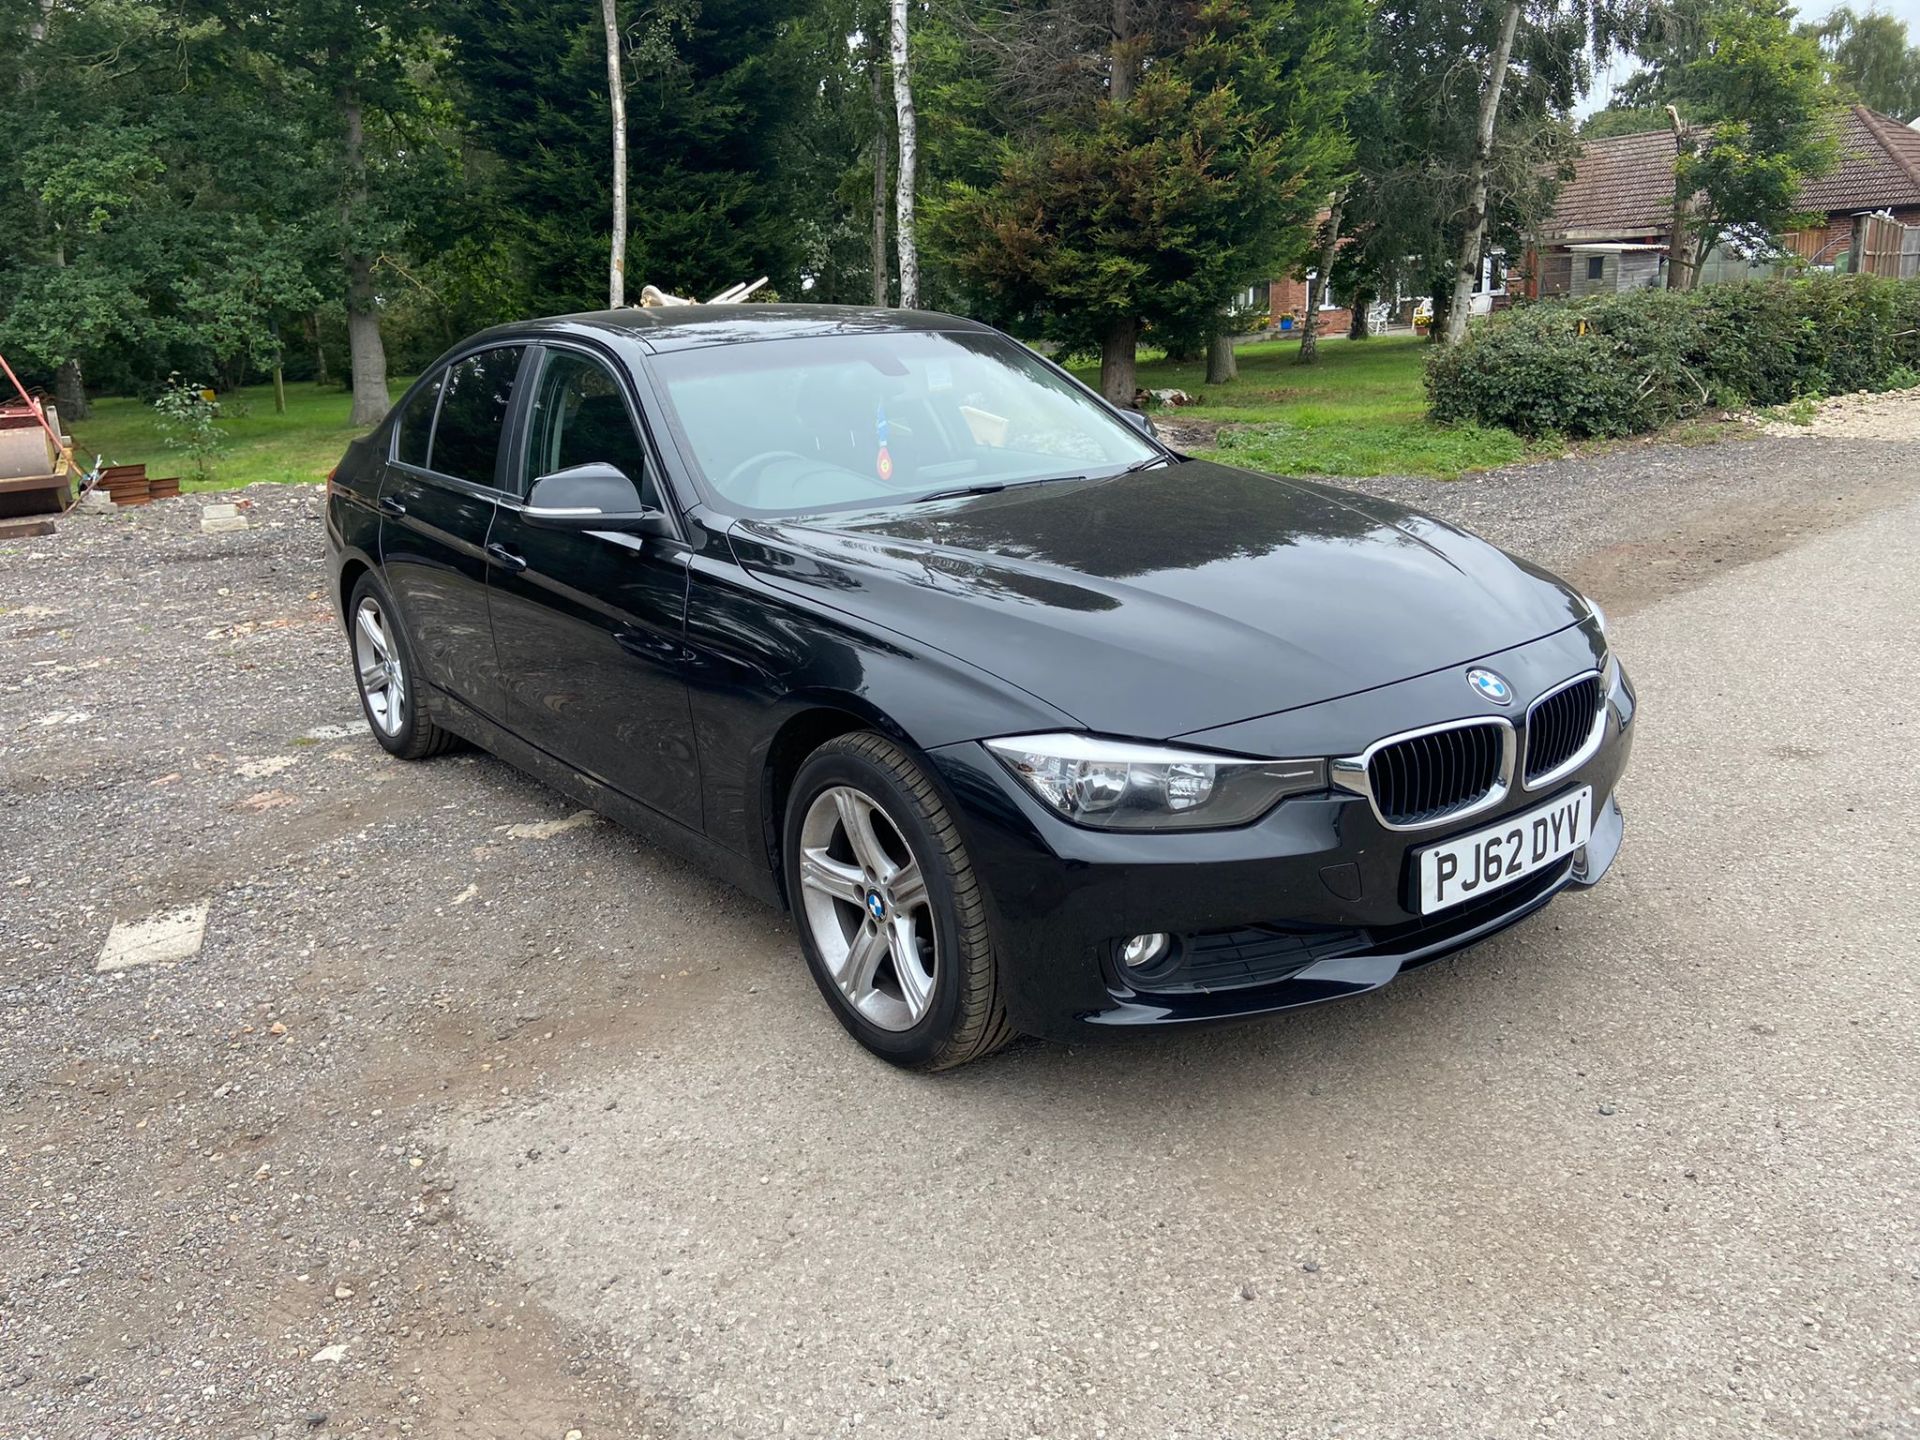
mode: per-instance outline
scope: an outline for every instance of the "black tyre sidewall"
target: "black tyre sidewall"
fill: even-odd
[[[808,759],[797,775],[785,816],[783,862],[788,898],[805,957],[817,986],[842,1025],[867,1047],[896,1064],[913,1067],[930,1064],[940,1056],[959,1023],[962,989],[958,960],[962,952],[955,918],[954,893],[945,853],[932,836],[911,796],[904,792],[890,771],[858,755],[828,748]],[[804,914],[799,866],[801,829],[807,810],[822,791],[839,784],[852,785],[882,803],[889,818],[912,849],[926,879],[938,950],[933,999],[926,1016],[910,1030],[894,1031],[877,1026],[852,1007],[833,980],[816,947]]]
[[[370,572],[358,579],[349,597],[346,618],[346,636],[355,689],[372,737],[387,751],[399,758],[416,758],[430,746],[434,737],[423,712],[424,690],[405,625],[385,587]],[[357,656],[355,652],[354,628],[359,605],[369,595],[377,602],[386,619],[392,643],[400,649],[408,700],[404,721],[398,733],[389,735],[374,716],[359,680]]]

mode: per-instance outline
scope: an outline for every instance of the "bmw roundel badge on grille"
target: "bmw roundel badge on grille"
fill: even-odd
[[[1467,671],[1467,681],[1474,690],[1485,699],[1503,705],[1509,704],[1513,696],[1512,688],[1506,680],[1496,672],[1481,667]]]

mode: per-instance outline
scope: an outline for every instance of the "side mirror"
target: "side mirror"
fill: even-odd
[[[664,512],[644,504],[634,483],[619,467],[603,462],[591,462],[551,473],[535,479],[523,515],[528,524],[547,529],[584,531],[605,530],[669,536],[672,530]]]
[[[1127,422],[1144,435],[1150,438],[1157,438],[1158,432],[1150,416],[1141,411],[1130,409],[1123,409],[1120,413]]]

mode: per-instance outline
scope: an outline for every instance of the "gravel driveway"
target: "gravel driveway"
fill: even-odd
[[[203,534],[200,497],[94,518],[0,554],[0,1436],[807,1436],[1098,1437],[1920,1436],[1920,904],[1909,829],[1920,791],[1910,680],[1920,664],[1920,441],[1795,437],[1622,451],[1447,483],[1367,481],[1567,572],[1606,603],[1644,701],[1621,864],[1606,886],[1368,999],[1241,1028],[1082,1051],[1036,1044],[932,1080],[894,1073],[851,1046],[814,995],[785,921],[472,751],[416,767],[389,762],[364,733],[324,585],[317,491],[255,486],[244,533]]]

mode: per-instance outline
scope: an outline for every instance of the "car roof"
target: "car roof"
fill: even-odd
[[[635,340],[656,353],[718,345],[850,334],[953,332],[993,333],[988,326],[960,317],[934,312],[873,307],[746,303],[742,304],[672,306],[588,312],[510,323],[485,331],[474,340],[536,339],[542,335]]]

